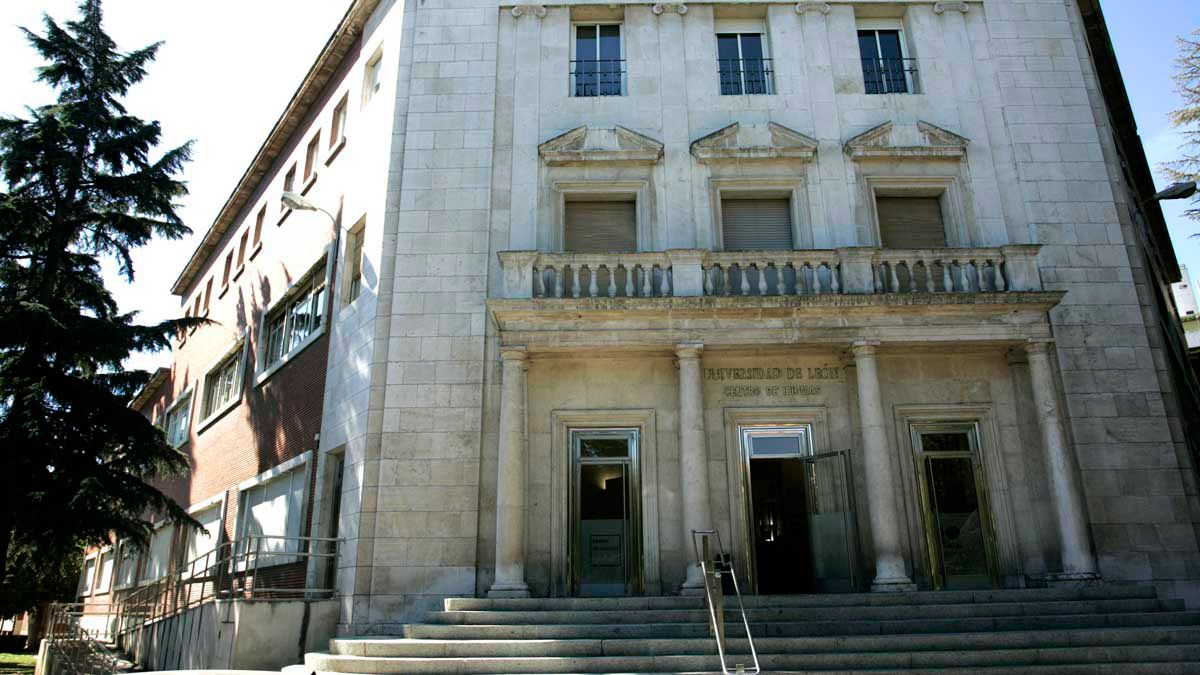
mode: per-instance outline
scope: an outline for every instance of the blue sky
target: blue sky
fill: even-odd
[[[347,6],[348,0],[206,0],[199,2],[152,0],[105,0],[107,28],[123,48],[132,49],[160,39],[166,42],[145,83],[134,89],[128,103],[132,112],[162,122],[168,145],[196,139],[195,157],[186,174],[193,193],[183,201],[182,215],[198,234],[176,242],[157,241],[133,254],[138,277],[132,286],[111,275],[114,294],[124,310],[139,310],[145,323],[179,315],[180,303],[168,290],[203,232],[214,217]],[[1166,114],[1179,103],[1171,77],[1178,36],[1200,28],[1200,0],[1101,0],[1151,166],[1174,158],[1179,138],[1169,126]],[[0,113],[19,114],[25,105],[46,102],[49,93],[31,81],[38,61],[16,30],[16,26],[38,27],[42,11],[63,20],[73,16],[77,0],[0,0]],[[1200,275],[1200,239],[1187,236],[1200,231],[1200,222],[1183,219],[1181,202],[1163,204],[1180,261]],[[129,365],[147,368],[167,361],[167,355],[136,356]]]

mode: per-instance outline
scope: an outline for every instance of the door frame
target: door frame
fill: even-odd
[[[989,577],[993,588],[1000,587],[997,537],[989,497],[988,485],[982,454],[979,422],[970,420],[943,420],[917,421],[909,421],[909,430],[917,489],[917,499],[924,538],[924,550],[930,581],[934,590],[942,590],[946,584],[941,557],[941,550],[931,508],[928,481],[925,469],[925,453],[922,442],[922,435],[934,433],[966,433],[970,447],[968,453],[935,453],[947,457],[967,457],[971,462],[975,483]]]
[[[579,525],[581,514],[581,495],[580,484],[582,467],[587,464],[627,466],[629,479],[626,488],[629,505],[628,530],[625,534],[625,549],[626,571],[629,595],[641,595],[644,591],[642,531],[641,486],[639,441],[640,431],[636,426],[615,428],[573,428],[569,429],[570,453],[570,470],[566,561],[566,590],[571,597],[579,597],[580,570],[582,545],[580,538]],[[628,438],[629,453],[625,459],[604,458],[595,460],[582,459],[580,452],[581,442],[586,438]]]

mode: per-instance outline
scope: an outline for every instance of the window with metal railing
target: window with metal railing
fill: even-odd
[[[868,29],[858,31],[858,38],[862,63],[865,93],[870,94],[900,94],[917,92],[917,68],[916,59],[906,57],[903,32],[898,29]]]
[[[763,35],[756,33],[717,33],[719,83],[721,95],[773,94],[773,72],[770,58],[767,58]]]
[[[625,93],[625,67],[620,24],[583,24],[575,26],[575,39],[570,67],[570,84],[572,95],[576,97],[621,96]]]

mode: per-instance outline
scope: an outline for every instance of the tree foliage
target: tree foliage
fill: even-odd
[[[1170,118],[1173,126],[1181,131],[1183,142],[1180,149],[1181,156],[1177,160],[1164,164],[1163,168],[1170,177],[1177,181],[1200,181],[1200,29],[1191,33],[1189,37],[1178,38],[1180,53],[1176,60],[1176,72],[1174,76],[1177,91],[1183,99],[1183,106],[1171,113]],[[1187,217],[1200,220],[1200,195],[1193,202],[1192,207],[1186,211]]]
[[[159,152],[160,125],[127,112],[121,100],[144,77],[159,44],[122,53],[103,29],[101,0],[81,0],[76,19],[61,25],[46,15],[42,33],[22,29],[27,40],[45,61],[37,77],[56,91],[55,103],[27,110],[25,117],[0,117],[0,341],[0,443],[5,461],[0,476],[0,588],[8,598],[36,596],[42,590],[18,587],[39,576],[10,568],[9,559],[51,567],[81,543],[100,543],[114,534],[146,542],[154,513],[189,523],[188,515],[147,480],[178,474],[188,468],[187,456],[168,444],[163,433],[128,405],[150,374],[122,369],[122,362],[135,351],[167,349],[172,334],[195,323],[191,319],[139,326],[135,313],[122,313],[102,280],[100,263],[109,256],[126,279],[135,279],[130,253],[156,236],[177,239],[190,232],[176,212],[176,200],[187,192],[179,176],[190,155],[190,144]]]

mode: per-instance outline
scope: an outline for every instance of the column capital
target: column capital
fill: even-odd
[[[1027,354],[1043,354],[1048,353],[1051,348],[1056,344],[1054,338],[1030,338],[1025,343],[1024,348]]]
[[[876,352],[877,347],[882,343],[878,340],[871,340],[863,339],[854,341],[850,346],[849,350],[856,358],[860,356],[873,356]]]
[[[676,13],[680,15],[683,15],[687,13],[688,9],[687,5],[683,3],[657,3],[652,6],[652,13],[658,16],[662,16],[665,13]]]
[[[703,343],[681,343],[676,345],[675,353],[678,358],[683,359],[698,359],[701,357],[704,347]]]
[[[940,15],[948,11],[957,11],[965,14],[969,11],[969,7],[968,3],[959,1],[940,1],[934,3],[933,9],[934,13]]]
[[[802,0],[795,5],[794,9],[797,14],[803,14],[810,11],[818,12],[823,15],[827,15],[832,11],[832,7],[828,2],[824,2],[808,0]]]
[[[540,19],[546,16],[547,10],[544,5],[536,4],[527,4],[512,6],[511,13],[514,18],[519,18],[523,16],[531,16],[535,18]]]
[[[500,357],[502,361],[523,362],[528,359],[527,351],[525,346],[510,346],[508,347],[502,347],[500,351]]]

